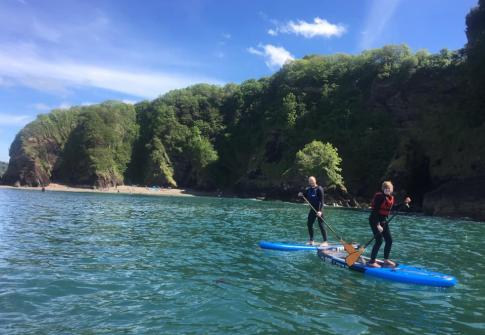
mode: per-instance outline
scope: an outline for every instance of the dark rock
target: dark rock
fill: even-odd
[[[361,207],[360,206],[356,199],[355,198],[351,198],[349,201],[349,206],[355,208]]]
[[[468,217],[473,219],[485,221],[485,176],[459,180],[455,180],[445,183],[440,187],[433,191],[425,194],[423,204],[423,210],[425,214],[432,215],[459,217]]]

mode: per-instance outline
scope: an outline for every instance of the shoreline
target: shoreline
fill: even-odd
[[[50,183],[49,185],[44,187],[45,192],[61,192],[84,193],[109,194],[137,195],[160,196],[170,196],[193,197],[202,196],[209,197],[230,198],[253,199],[259,201],[273,200],[278,201],[283,201],[285,200],[277,199],[268,199],[265,197],[257,197],[259,196],[249,197],[239,196],[234,194],[212,191],[200,191],[191,189],[167,188],[140,186],[121,185],[116,187],[100,188],[95,188],[88,186],[71,186],[55,183]],[[25,190],[37,191],[41,192],[43,187],[0,185],[0,189]],[[339,208],[355,210],[367,210],[367,208],[356,207],[356,208],[343,206],[336,203],[325,203],[324,206],[328,208]],[[291,201],[285,201],[292,204],[304,204],[303,202]]]
[[[44,187],[45,191],[60,192],[90,193],[105,194],[143,195],[160,196],[177,196],[190,197],[201,196],[214,197],[231,198],[252,199],[260,201],[273,200],[278,201],[283,201],[285,200],[277,199],[267,199],[266,197],[256,196],[239,196],[231,193],[227,193],[212,191],[200,191],[191,189],[169,188],[124,185],[115,187],[101,188],[95,188],[88,186],[84,187],[80,186],[71,186],[55,183],[50,183],[49,185]],[[26,190],[41,191],[43,187],[0,185],[0,189]],[[324,207],[343,208],[358,210],[364,209],[359,207],[355,208],[342,206],[335,203],[325,203]],[[291,201],[285,201],[286,202],[294,204],[304,204],[303,202]]]
[[[200,196],[247,199],[254,199],[260,201],[270,200],[265,197],[257,196],[239,196],[235,194],[212,191],[201,191],[190,189],[170,188],[166,188],[142,186],[136,186],[124,185],[115,187],[101,188],[95,188],[88,186],[71,186],[55,183],[50,183],[49,185],[44,187],[45,191],[62,192],[90,193],[105,194],[151,195],[154,196],[180,196],[189,197]],[[27,190],[42,191],[42,187],[26,186],[22,186],[0,185],[0,189]],[[359,210],[363,208],[356,207],[358,208],[347,207],[333,203],[325,203],[324,207],[345,208]],[[294,201],[285,201],[293,204],[305,203]],[[277,201],[284,201],[280,199],[270,199]]]
[[[92,193],[111,194],[145,195],[160,196],[183,196],[187,197],[196,196],[212,196],[216,197],[219,195],[215,192],[204,192],[187,189],[171,188],[145,187],[124,185],[115,187],[101,188],[78,187],[74,186],[73,187],[61,184],[52,183],[44,187],[45,191],[62,192]],[[18,187],[6,185],[0,185],[0,189],[31,190],[38,191],[42,191],[42,187],[38,187],[20,186]]]
[[[200,191],[189,189],[169,188],[147,187],[123,185],[122,186],[112,187],[102,189],[98,188],[68,186],[62,184],[52,183],[45,187],[45,192],[61,192],[84,193],[111,194],[136,195],[161,196],[170,196],[193,197],[200,196],[230,198],[239,197],[233,194],[222,193],[218,192]],[[428,216],[433,217],[438,217],[450,219],[459,219],[468,220],[481,223],[485,222],[485,221],[466,216],[434,215],[427,215],[421,212],[408,212],[407,214]],[[42,187],[37,187],[21,186],[17,187],[8,185],[0,185],[0,190],[2,189],[23,190],[42,191]],[[369,208],[357,208],[341,206],[331,203],[323,205],[328,208],[335,208],[360,211],[369,211]],[[254,199],[260,201],[270,200],[259,197],[250,197],[246,199]],[[300,203],[290,201],[287,203],[296,204]],[[241,197],[243,200],[245,197]]]

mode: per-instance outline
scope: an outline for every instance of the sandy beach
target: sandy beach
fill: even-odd
[[[74,187],[60,184],[52,183],[45,187],[45,191],[77,192],[96,193],[121,194],[135,194],[159,196],[216,196],[216,194],[205,192],[195,191],[186,189],[149,187],[131,186],[126,185],[100,189],[102,188]],[[16,187],[12,186],[0,185],[0,189],[13,189],[34,190],[41,191],[42,187],[28,187],[24,186]]]

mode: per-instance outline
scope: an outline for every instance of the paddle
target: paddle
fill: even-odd
[[[345,258],[346,263],[349,267],[353,265],[360,257],[365,251],[365,250],[371,242],[372,243],[378,234],[380,234],[382,234],[379,232],[371,238],[365,245],[352,253],[348,253],[350,254]],[[385,222],[385,224],[389,225],[392,220],[400,213],[396,212],[390,219]],[[408,202],[408,198],[406,198],[404,206],[405,205],[408,209],[409,207],[410,198]]]
[[[320,217],[325,225],[329,228],[336,237],[344,247],[345,250],[350,254],[357,252],[353,246],[353,245],[343,240],[341,236],[334,230],[332,226],[331,226],[325,221],[323,217]],[[312,205],[305,196],[302,196],[303,198],[317,215],[318,212]]]

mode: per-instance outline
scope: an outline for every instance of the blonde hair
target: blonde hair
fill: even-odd
[[[393,188],[393,185],[391,181],[384,181],[382,184],[381,189],[384,190],[386,188]]]

